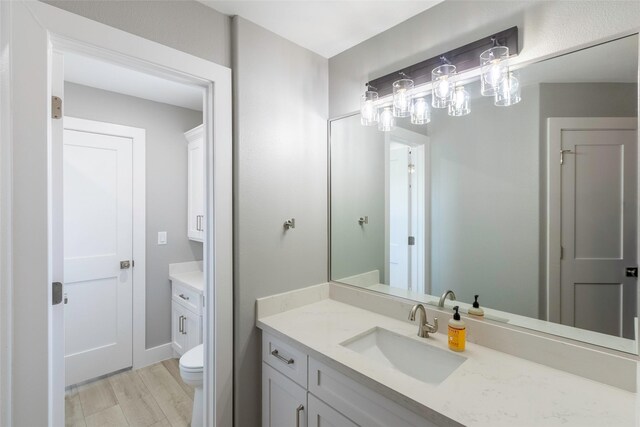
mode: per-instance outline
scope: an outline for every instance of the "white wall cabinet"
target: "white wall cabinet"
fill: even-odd
[[[269,334],[263,333],[262,416],[262,427],[360,427],[438,427],[432,422],[427,420],[333,369],[317,361],[289,343],[285,343]],[[299,375],[302,370],[305,375]]]
[[[204,214],[205,200],[205,166],[203,125],[201,125],[185,133],[187,141],[188,159],[188,200],[187,204],[188,214],[188,238],[191,240],[202,242],[204,238],[204,233],[205,219]]]
[[[194,298],[193,292],[178,284],[172,283],[172,323],[171,327],[172,335],[172,347],[177,354],[181,355],[196,346],[202,343],[202,316],[201,295],[196,293]]]

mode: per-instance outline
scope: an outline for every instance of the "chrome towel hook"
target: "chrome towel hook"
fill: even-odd
[[[291,218],[291,219],[286,220],[283,225],[285,230],[292,229],[296,228],[295,227],[295,218]]]

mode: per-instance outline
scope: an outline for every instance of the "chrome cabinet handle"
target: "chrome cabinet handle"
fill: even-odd
[[[304,409],[304,407],[301,403],[296,409],[296,427],[300,427],[300,414]]]
[[[186,316],[183,316],[183,320],[182,324],[183,334],[187,335],[186,324]]]
[[[189,297],[184,295],[185,294],[181,294],[178,296],[184,300],[189,300]]]
[[[288,365],[290,364],[294,364],[295,362],[293,358],[288,359],[280,355],[277,349],[276,349],[271,352],[272,355]]]
[[[179,331],[180,333],[184,332],[182,330],[182,320],[183,316],[179,316]]]
[[[202,223],[203,219],[203,215],[197,215],[196,218],[196,227],[197,231],[203,231],[203,225]]]

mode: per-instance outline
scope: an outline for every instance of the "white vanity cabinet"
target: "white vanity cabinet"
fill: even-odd
[[[202,242],[204,238],[204,231],[205,219],[204,215],[205,183],[204,133],[203,132],[203,125],[201,125],[185,133],[187,141],[188,159],[188,199],[187,203],[188,215],[188,238],[191,240]]]
[[[181,355],[192,348],[202,343],[202,295],[195,291],[185,286],[172,282],[172,322],[171,326],[172,336],[172,347],[177,354]]]
[[[313,358],[295,346],[284,342],[267,333],[263,333],[262,354],[263,358],[262,413],[262,427],[320,427],[324,426],[343,427],[436,427],[436,425]]]

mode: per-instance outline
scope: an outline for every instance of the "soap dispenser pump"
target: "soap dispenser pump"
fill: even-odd
[[[475,295],[475,300],[473,303],[472,307],[468,309],[468,314],[473,315],[479,317],[483,317],[484,315],[484,311],[480,306],[478,302],[478,299],[479,295]]]
[[[461,317],[459,313],[459,306],[452,307],[455,311],[452,319],[448,322],[448,343],[449,349],[457,352],[461,352],[465,350],[466,334],[466,326],[465,322],[461,320]]]

